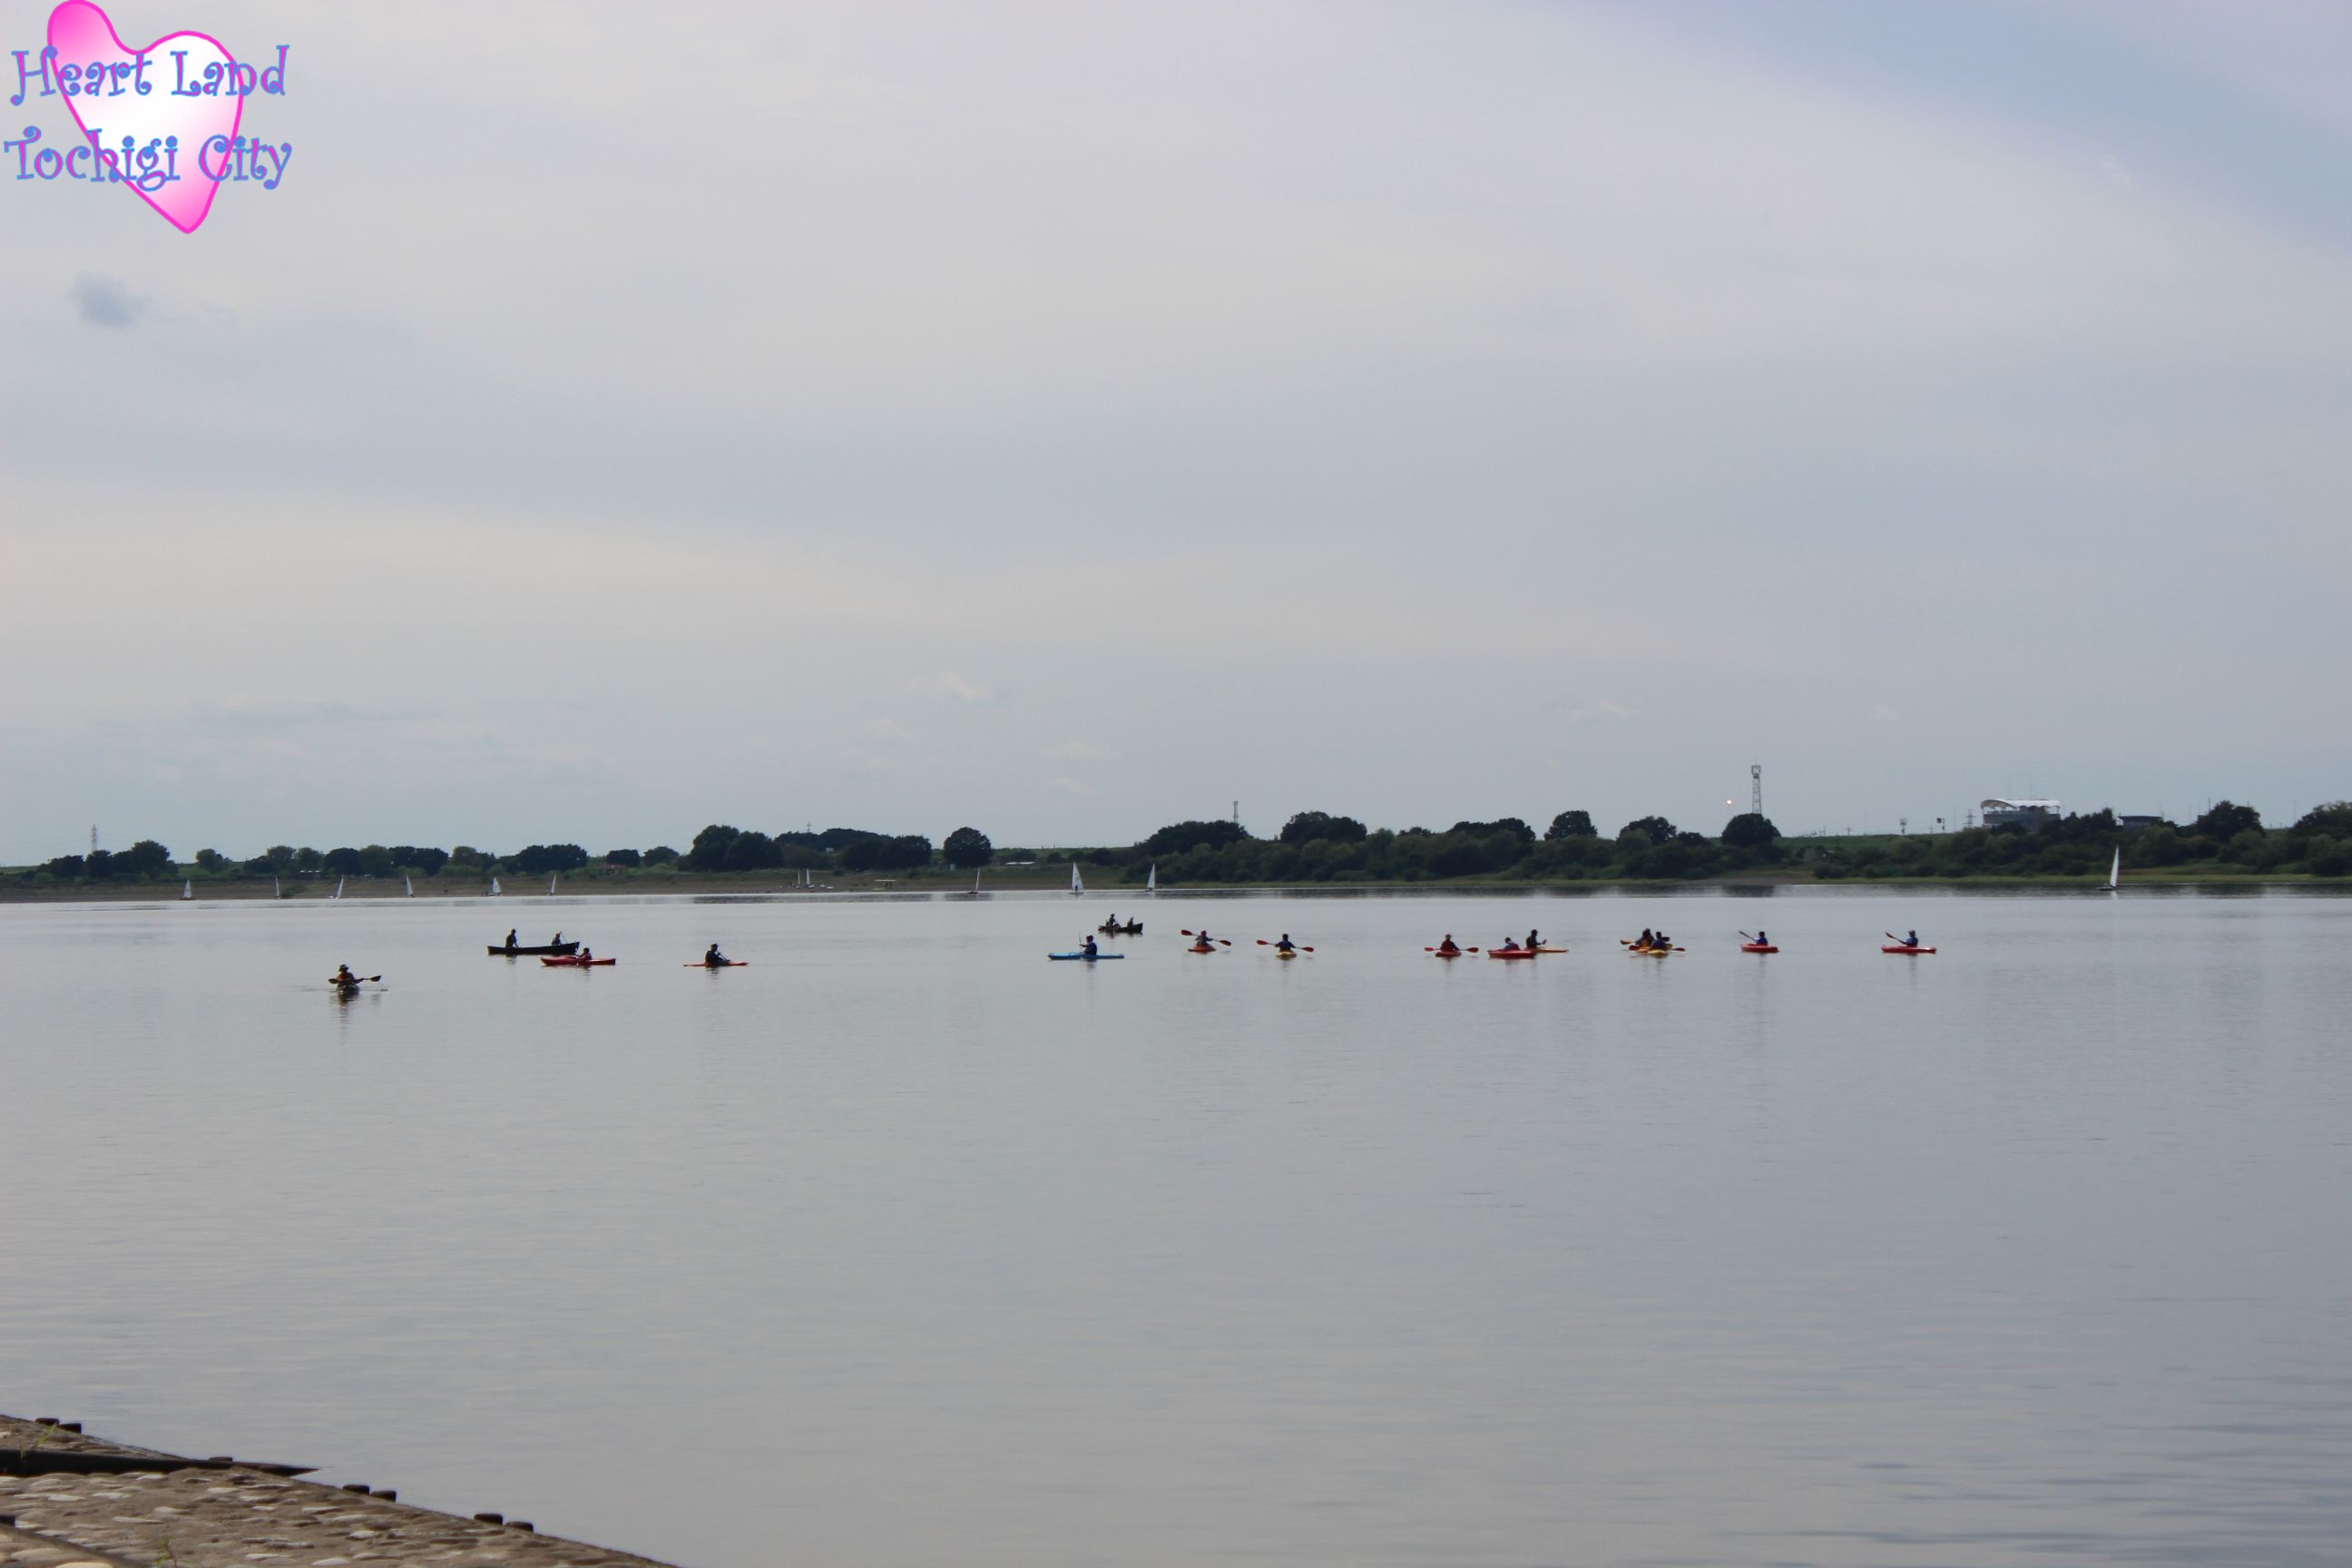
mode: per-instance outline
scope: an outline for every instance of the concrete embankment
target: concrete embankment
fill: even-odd
[[[540,1534],[531,1524],[486,1513],[467,1519],[401,1503],[392,1491],[308,1482],[301,1467],[215,1457],[201,1459],[132,1447],[82,1434],[76,1425],[0,1416],[0,1564],[60,1568],[341,1568],[347,1564],[431,1564],[437,1568],[667,1568],[648,1559]]]

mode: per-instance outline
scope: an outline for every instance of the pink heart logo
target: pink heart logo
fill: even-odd
[[[229,76],[233,58],[219,42],[199,32],[175,32],[135,51],[122,44],[103,10],[86,0],[66,0],[48,17],[47,40],[58,52],[55,66],[80,67],[84,85],[104,79],[98,90],[66,97],[66,103],[87,143],[98,149],[91,175],[104,179],[109,157],[125,186],[183,232],[193,233],[205,219],[220,185],[204,168],[222,172],[229,160],[225,149],[237,135],[244,98],[224,91],[213,96],[184,96],[173,90],[176,86],[203,83],[207,67],[216,68],[215,79]]]

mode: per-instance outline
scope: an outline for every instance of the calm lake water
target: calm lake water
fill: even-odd
[[[0,1407],[188,1451],[278,1458],[705,1568],[811,1563],[1090,1568],[1102,1564],[2343,1564],[2352,1547],[2352,900],[2299,894],[2013,897],[1812,889],[1680,897],[568,900],[0,909]],[[483,954],[510,924],[585,937],[620,965],[583,974]],[[1483,944],[1535,922],[1573,951],[1525,964],[1428,957],[1442,932]],[[1111,965],[1045,963],[1113,907],[1150,922]],[[1248,938],[1295,932],[1312,958],[1186,954],[1178,926]],[[1614,939],[1663,921],[1690,951],[1664,962],[1627,958]],[[340,959],[386,983],[341,1005],[320,984]],[[680,967],[714,938],[753,967],[714,974]],[[1883,957],[1880,932],[1917,926],[1937,957]],[[1763,923],[1786,951],[1743,957],[1736,931]]]

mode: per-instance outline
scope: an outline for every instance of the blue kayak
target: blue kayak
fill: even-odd
[[[1122,953],[1104,952],[1090,954],[1081,952],[1052,952],[1047,955],[1051,960],[1089,962],[1116,961],[1123,959],[1126,955]]]

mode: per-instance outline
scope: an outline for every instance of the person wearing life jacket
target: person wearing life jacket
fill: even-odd
[[[1451,934],[1447,933],[1435,950],[1441,955],[1458,955],[1462,950],[1456,944]]]
[[[1085,938],[1081,951],[1084,957],[1094,960],[1097,955],[1098,950],[1097,942],[1091,933]]]
[[[581,965],[584,967],[590,963],[593,959],[593,949],[583,944],[578,955],[578,960]]]
[[[1645,950],[1654,944],[1655,940],[1650,928],[1643,928],[1638,938],[1631,945],[1636,950]]]
[[[333,979],[333,983],[342,987],[356,987],[360,983],[360,977],[356,976],[346,963],[338,965],[338,971]]]
[[[708,949],[702,962],[706,966],[714,967],[724,966],[727,962],[715,941]]]
[[[1288,935],[1286,931],[1274,945],[1277,951],[1285,952],[1295,951],[1295,946]]]
[[[1755,938],[1756,944],[1760,946],[1769,945],[1769,933],[1760,928]]]
[[[1515,938],[1507,937],[1504,942],[1491,951],[1511,952],[1522,951]]]
[[[1909,931],[1901,945],[1906,947],[1914,948],[1921,946],[1915,928]]]

